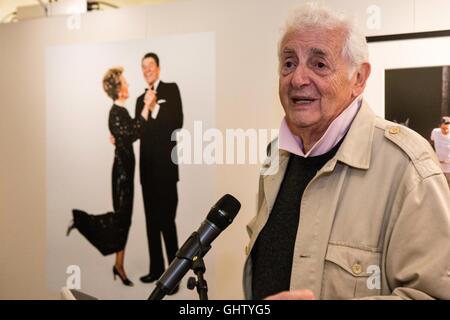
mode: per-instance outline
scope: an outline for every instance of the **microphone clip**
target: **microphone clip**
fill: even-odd
[[[194,290],[196,288],[200,300],[208,300],[208,294],[207,296],[208,289],[207,282],[204,278],[204,274],[206,271],[206,267],[204,262],[203,257],[211,248],[211,246],[203,246],[200,240],[200,236],[198,232],[194,232],[191,236],[191,240],[197,241],[199,250],[196,255],[195,254],[191,260],[189,257],[189,253],[184,251],[180,249],[177,253],[177,257],[182,259],[186,259],[191,261],[190,269],[192,270],[197,277],[197,279],[194,277],[189,277],[187,284],[187,288],[190,290]]]
[[[186,241],[186,244],[191,244],[189,243],[193,242],[197,244],[196,246],[186,245],[183,246],[177,251],[176,256],[178,258],[188,260],[192,263],[194,262],[196,258],[200,258],[204,256],[211,248],[211,246],[204,246],[201,241],[200,236],[200,234],[196,231],[191,234],[190,238]],[[195,251],[197,252],[192,252],[192,248],[198,249]]]

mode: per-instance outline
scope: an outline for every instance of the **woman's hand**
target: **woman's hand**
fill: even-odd
[[[111,144],[114,145],[115,145],[115,141],[116,142],[114,137],[111,133],[110,135],[110,139],[109,139]]]
[[[157,103],[157,99],[156,94],[153,90],[150,89],[146,91],[146,93],[144,97],[144,107],[141,113],[142,117],[146,120],[148,120],[149,113],[151,113],[154,109]]]
[[[146,108],[151,112],[153,111],[157,103],[157,98],[156,94],[153,90],[149,89],[146,93],[144,97],[144,103]]]

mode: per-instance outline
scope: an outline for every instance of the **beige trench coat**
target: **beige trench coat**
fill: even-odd
[[[450,191],[433,150],[427,141],[411,130],[377,117],[364,101],[345,139],[334,157],[323,166],[305,189],[301,202],[300,218],[294,249],[290,289],[310,289],[319,299],[348,299],[357,298],[450,299]],[[288,163],[289,153],[276,148],[265,164],[260,177],[260,187],[257,216],[246,226],[251,240],[246,248],[247,258],[244,269],[244,291],[247,299],[251,299],[251,250],[272,209]],[[275,174],[268,174],[274,167],[274,163],[280,165]]]

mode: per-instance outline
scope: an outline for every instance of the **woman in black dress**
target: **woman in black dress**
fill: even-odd
[[[112,195],[114,212],[98,215],[93,215],[77,209],[73,209],[73,224],[69,227],[68,234],[74,228],[78,229],[80,233],[104,255],[116,253],[116,260],[113,269],[114,279],[118,275],[125,286],[134,286],[128,278],[124,268],[124,261],[125,247],[131,222],[133,204],[135,159],[132,143],[139,138],[144,129],[144,125],[148,118],[150,104],[146,104],[140,116],[133,120],[124,106],[128,95],[128,85],[123,75],[123,68],[113,68],[108,70],[103,79],[103,86],[104,90],[114,103],[109,112],[109,129],[113,137],[115,148],[115,152],[112,173]]]

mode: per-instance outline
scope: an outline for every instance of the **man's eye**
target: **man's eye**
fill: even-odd
[[[290,61],[286,61],[288,62],[285,62],[285,67],[289,69],[292,69],[290,68],[294,67],[294,63]]]
[[[320,69],[322,69],[326,68],[326,65],[324,63],[320,62],[318,62],[317,64],[316,62],[316,66]]]

